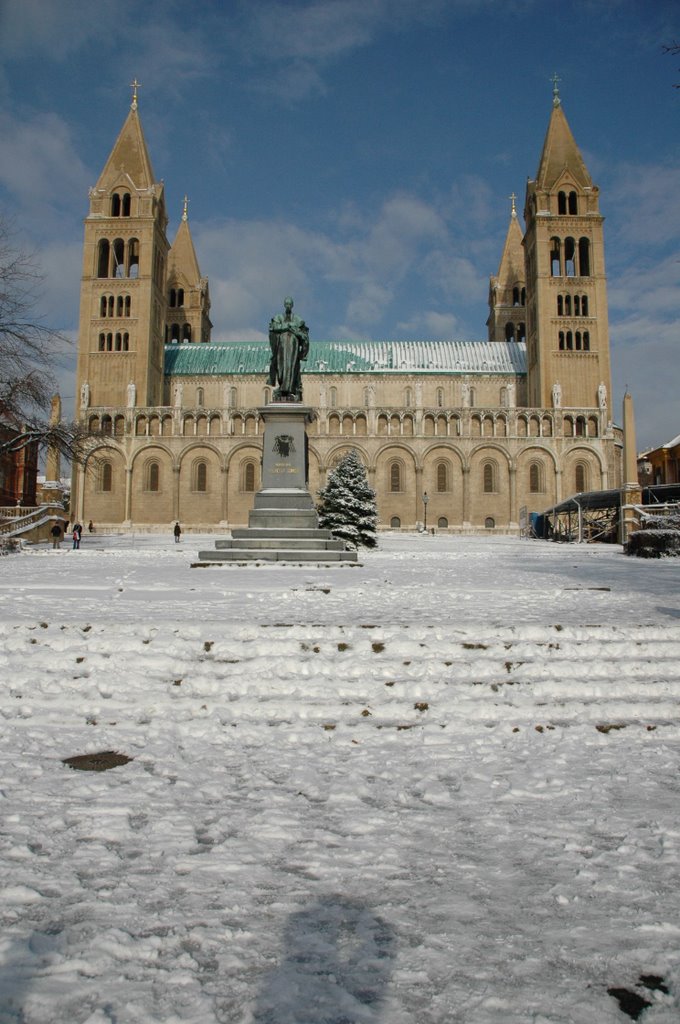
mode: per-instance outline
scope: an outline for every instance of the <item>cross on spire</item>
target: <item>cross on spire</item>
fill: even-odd
[[[131,106],[133,110],[136,110],[138,105],[137,96],[138,90],[141,86],[136,77],[130,85],[133,90],[132,102]]]
[[[559,92],[558,84],[561,80],[555,72],[550,80],[553,82],[553,106],[558,107],[561,103],[560,99]]]
[[[187,222],[188,218],[188,205],[190,201],[186,193],[183,200],[183,207],[182,220]]]
[[[517,196],[514,192],[507,198],[510,198],[512,205],[511,212],[511,216],[515,217],[517,216],[516,207],[516,202]]]

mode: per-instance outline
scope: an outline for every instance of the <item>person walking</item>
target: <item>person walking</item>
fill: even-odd
[[[62,533],[61,526],[56,521],[50,531],[53,541],[53,549],[59,549],[62,537]]]
[[[181,530],[179,522],[176,522],[173,531],[174,535],[175,543],[180,543]]]
[[[80,543],[82,534],[82,525],[76,521],[73,526],[72,530],[73,544],[73,549],[77,551],[80,547]]]
[[[94,532],[94,525],[92,520],[90,520],[88,524],[88,531],[90,534]]]

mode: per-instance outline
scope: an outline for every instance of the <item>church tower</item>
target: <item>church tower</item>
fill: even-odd
[[[490,342],[519,341],[526,341],[526,290],[523,242],[522,232],[518,220],[515,204],[516,195],[510,197],[512,201],[511,218],[497,275],[490,277],[489,299],[488,338]]]
[[[121,407],[133,403],[142,406],[159,404],[162,399],[163,365],[163,335],[165,320],[165,284],[168,249],[163,183],[155,180],[139,116],[135,81],[131,109],[95,187],[90,190],[89,211],[85,221],[84,253],[81,289],[77,383],[81,417],[88,407]]]
[[[212,324],[209,318],[210,302],[207,278],[201,276],[188,221],[188,200],[185,196],[182,218],[176,236],[169,253],[167,283],[167,322],[165,326],[165,343],[209,342]]]
[[[602,407],[611,391],[609,341],[603,233],[603,217],[599,211],[599,189],[593,183],[564,115],[555,80],[553,107],[536,178],[527,182],[525,209],[526,232],[524,240],[527,289],[527,336],[528,402],[531,407],[546,407],[555,404],[575,408]]]

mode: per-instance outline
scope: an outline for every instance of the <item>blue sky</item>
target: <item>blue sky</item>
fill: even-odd
[[[12,219],[19,243],[35,251],[45,277],[41,309],[51,324],[76,337],[86,191],[96,181],[129,109],[132,78],[140,80],[139,107],[155,174],[165,182],[172,240],[188,193],[190,222],[202,272],[210,278],[214,339],[264,337],[267,321],[289,291],[316,339],[485,339],[488,279],[497,269],[510,213],[509,193],[517,192],[521,212],[526,179],[535,175],[551,108],[552,74],[558,73],[564,110],[595,182],[600,186],[606,233],[615,415],[626,383],[635,398],[640,449],[665,442],[679,433],[680,176],[680,58],[662,54],[663,45],[680,39],[680,6],[676,0],[290,0],[208,2],[64,0],[0,0],[0,212]],[[73,354],[62,356],[61,377],[66,405],[73,392]]]

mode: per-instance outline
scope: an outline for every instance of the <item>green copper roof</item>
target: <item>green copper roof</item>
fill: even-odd
[[[348,373],[421,372],[526,374],[526,345],[521,342],[479,342],[435,341],[377,342],[344,341],[340,342],[311,342],[308,360],[303,364],[305,373]],[[168,345],[165,349],[165,374],[189,376],[208,375],[265,374],[269,370],[270,350],[268,340],[247,342],[197,343]]]

